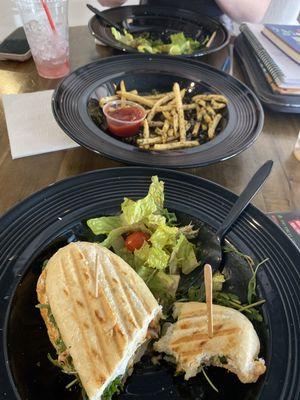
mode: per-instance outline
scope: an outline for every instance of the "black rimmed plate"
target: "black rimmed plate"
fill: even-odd
[[[126,163],[161,167],[184,168],[209,165],[235,156],[250,146],[258,136],[263,126],[263,111],[259,101],[250,89],[238,80],[206,64],[189,59],[180,59],[167,56],[157,56],[153,57],[136,54],[113,57],[92,63],[78,69],[65,78],[58,86],[53,96],[52,107],[55,119],[63,130],[75,141],[85,147],[100,154]],[[229,101],[227,115],[221,132],[211,141],[191,149],[176,150],[163,152],[143,150],[113,137],[94,123],[88,111],[88,105],[91,99],[95,99],[115,93],[115,87],[121,80],[125,81],[127,90],[136,89],[141,92],[148,93],[154,89],[160,91],[170,91],[174,82],[178,82],[182,86],[195,93],[209,92],[222,94],[227,97]]]
[[[169,170],[131,167],[95,171],[57,183],[29,197],[2,217],[0,221],[0,289],[1,296],[0,311],[0,398],[10,400],[20,399],[41,400],[67,399],[74,400],[79,398],[76,391],[67,392],[64,387],[69,380],[48,362],[46,355],[51,349],[43,323],[35,306],[37,301],[35,290],[37,279],[41,271],[41,262],[61,246],[77,239],[90,239],[82,221],[89,217],[117,212],[124,196],[138,198],[146,195],[151,175],[156,174],[165,181],[166,206],[193,221],[201,220],[216,229],[222,221],[236,199],[235,195],[222,187],[198,177]],[[268,218],[253,206],[249,206],[228,235],[228,239],[240,250],[251,255],[257,260],[270,259],[258,272],[259,295],[267,300],[263,308],[266,332],[260,336],[267,365],[267,373],[255,384],[243,385],[232,375],[216,367],[209,371],[211,377],[220,390],[219,394],[212,391],[200,375],[185,384],[181,377],[173,377],[173,372],[163,366],[155,368],[146,359],[136,367],[133,376],[127,381],[125,393],[115,398],[130,400],[166,399],[237,400],[256,399],[297,400],[300,393],[299,366],[300,296],[300,253],[284,233]]]
[[[216,32],[212,44],[208,47],[203,46],[191,55],[184,55],[188,57],[200,56],[220,50],[229,42],[229,34],[227,30],[219,21],[199,13],[174,7],[146,6],[141,5],[139,6],[125,6],[108,9],[102,12],[106,17],[122,26],[133,34],[139,34],[147,32],[155,39],[161,38],[163,41],[167,41],[170,35],[174,33],[184,32],[187,38],[192,38],[201,42],[208,36]],[[121,51],[137,53],[137,49],[125,45],[116,40],[110,31],[112,29],[95,16],[90,19],[88,26],[92,35],[102,42]]]

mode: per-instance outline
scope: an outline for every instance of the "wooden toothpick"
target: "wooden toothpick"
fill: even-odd
[[[213,323],[212,302],[212,270],[210,265],[206,264],[204,267],[204,276],[205,290],[206,298],[207,312],[208,330],[208,334],[211,339],[213,336]]]
[[[95,297],[98,298],[98,294],[99,280],[99,266],[98,259],[98,255],[96,252],[95,257]]]

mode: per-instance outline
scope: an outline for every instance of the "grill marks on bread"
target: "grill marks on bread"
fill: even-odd
[[[74,366],[90,398],[96,399],[102,385],[106,385],[115,372],[125,359],[129,345],[133,345],[133,352],[145,339],[149,322],[160,312],[160,308],[155,299],[143,281],[128,264],[108,250],[96,244],[81,242],[72,243],[58,251],[49,261],[39,280],[37,287],[39,300],[46,299],[51,306],[52,312],[60,331],[61,336],[72,358]],[[59,334],[57,329],[52,327],[43,310],[41,310],[52,342],[51,336]],[[137,335],[142,331],[146,333],[138,338],[139,342],[135,343]],[[96,281],[99,285],[96,291]],[[95,276],[98,271],[98,280]]]
[[[225,368],[237,374],[240,380],[245,383],[255,382],[260,375],[264,373],[266,368],[263,360],[257,360],[260,347],[259,339],[251,323],[244,315],[237,311],[227,307],[213,305],[214,325],[214,333],[213,338],[209,338],[208,331],[206,309],[206,303],[191,302],[187,303],[175,303],[174,312],[174,318],[178,318],[176,323],[172,324],[168,329],[164,337],[154,344],[154,348],[158,351],[163,352],[172,356],[176,359],[177,366],[177,370],[185,372],[185,380],[196,375],[202,365],[213,365]],[[227,363],[223,364],[219,361],[219,357],[226,357]]]

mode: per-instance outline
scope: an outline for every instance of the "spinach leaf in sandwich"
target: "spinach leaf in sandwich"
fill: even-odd
[[[101,397],[101,400],[111,400],[113,395],[116,394],[118,394],[123,390],[122,377],[120,376],[113,381],[111,383],[105,390]]]

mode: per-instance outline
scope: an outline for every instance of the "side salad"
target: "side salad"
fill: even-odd
[[[106,235],[106,239],[99,244],[112,250],[134,268],[137,273],[142,277],[154,295],[167,311],[174,301],[180,278],[180,272],[188,274],[198,267],[199,263],[196,257],[196,247],[190,240],[196,237],[198,231],[193,229],[192,224],[178,228],[176,215],[164,208],[164,183],[154,176],[147,195],[143,198],[136,201],[126,198],[121,205],[121,214],[117,216],[105,216],[88,220],[87,225],[95,235]]]
[[[153,176],[148,193],[145,197],[136,201],[126,198],[121,205],[121,215],[107,216],[89,219],[87,225],[95,235],[105,235],[106,237],[100,244],[110,249],[126,261],[143,279],[165,311],[166,316],[175,301],[205,301],[204,286],[191,286],[186,294],[182,294],[177,291],[181,275],[188,275],[200,265],[200,260],[197,259],[197,249],[193,241],[198,235],[198,230],[191,224],[184,226],[178,226],[176,215],[164,207],[164,184],[157,176]],[[223,249],[224,253],[234,253],[241,259],[246,260],[252,275],[248,283],[247,298],[248,302],[243,304],[235,294],[223,291],[223,285],[226,281],[224,275],[218,272],[213,275],[213,300],[215,304],[231,307],[245,314],[249,319],[261,322],[262,317],[257,307],[264,303],[263,299],[258,298],[256,292],[256,276],[258,268],[268,260],[264,260],[256,266],[250,257],[241,253],[231,245],[226,245]]]

